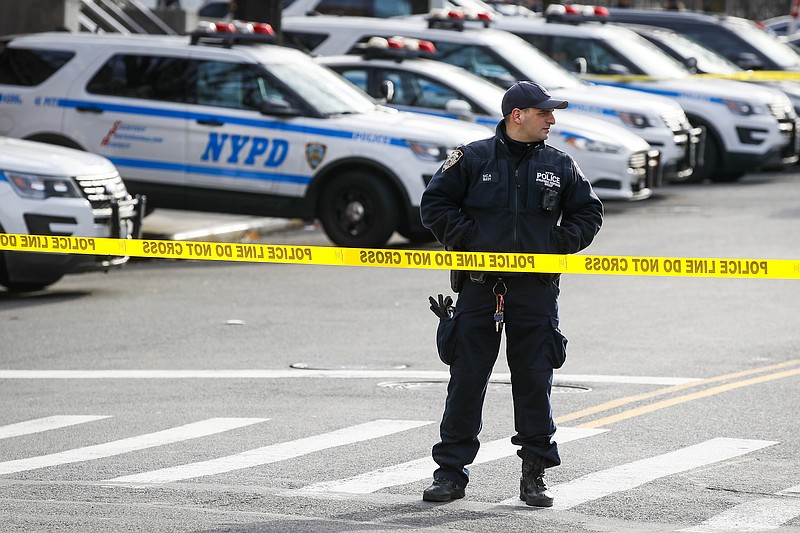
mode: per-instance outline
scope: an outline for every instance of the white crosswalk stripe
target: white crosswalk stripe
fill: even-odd
[[[115,483],[124,483],[145,484],[166,483],[215,474],[272,463],[331,448],[377,438],[434,423],[433,421],[395,420],[378,420],[310,437],[263,447],[216,459],[193,463],[110,479],[105,481]]]
[[[736,533],[759,532],[777,529],[782,525],[800,516],[800,500],[795,496],[800,494],[800,485],[778,492],[775,496],[785,496],[781,498],[763,498],[743,503],[714,516],[697,526],[681,529],[680,532],[699,533],[713,533],[717,532]]]
[[[410,483],[431,477],[433,472],[437,466],[431,457],[427,457],[383,468],[345,479],[322,482],[306,486],[293,492],[301,494],[312,494],[328,492],[337,492],[359,494],[371,493],[384,488]],[[510,437],[482,444],[478,454],[473,464],[479,464],[514,455],[519,447],[510,443]],[[582,438],[596,435],[607,431],[602,429],[587,429],[560,427],[556,436],[557,442],[563,443]]]
[[[213,418],[170,429],[106,443],[79,448],[37,457],[0,462],[0,475],[26,471],[53,466],[98,459],[197,438],[206,436],[269,420],[261,418]]]
[[[605,470],[588,474],[579,478],[553,487],[552,491],[555,497],[554,510],[566,510],[587,502],[618,492],[631,489],[663,477],[743,455],[776,444],[774,441],[733,439],[728,438],[716,438],[708,441],[654,457],[625,464]],[[515,497],[501,503],[524,506],[525,504]]]
[[[777,444],[775,441],[717,438],[660,455],[597,471],[552,487],[555,498],[554,507],[546,512],[570,510],[584,503],[635,488],[660,478],[731,459]],[[436,423],[432,421],[406,420],[374,420],[333,431],[261,447],[213,459],[142,472],[101,481],[106,486],[152,485],[174,482],[254,467],[396,434]],[[0,475],[22,472],[48,467],[93,460],[209,436],[270,420],[266,418],[213,418],[156,432],[39,456],[0,462]],[[800,484],[766,497],[760,496],[725,510],[696,525],[677,530],[683,533],[751,533],[777,529],[800,516]],[[364,495],[429,478],[437,466],[430,456],[361,473],[348,478],[329,480],[282,492],[283,496]],[[0,426],[0,440],[74,426],[113,417],[103,415],[51,416]],[[514,456],[519,446],[512,445],[509,437],[482,444],[474,465]],[[606,433],[606,429],[559,427],[555,440],[561,444]],[[483,507],[508,513],[508,507],[528,507],[515,495],[497,504],[482,502]]]
[[[103,419],[110,418],[110,416],[91,416],[75,415],[73,416],[65,415],[63,416],[53,416],[30,420],[4,426],[0,426],[0,439],[3,439],[25,435],[37,433]]]

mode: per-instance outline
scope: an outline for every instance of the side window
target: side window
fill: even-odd
[[[89,82],[86,89],[88,93],[173,102],[184,102],[186,98],[186,89],[189,76],[189,62],[185,58],[139,55],[115,55],[107,61]]]
[[[413,79],[407,73],[396,71],[386,71],[382,77],[384,80],[391,81],[394,87],[394,92],[391,104],[397,105],[414,106],[419,106],[419,100],[420,96],[419,87],[415,84]]]
[[[442,84],[409,72],[390,70],[386,70],[384,78],[392,81],[395,88],[395,95],[391,103],[443,110],[449,100],[460,98],[458,94]]]
[[[625,68],[626,61],[610,51],[597,40],[554,36],[552,40],[552,49],[550,53],[551,58],[570,71],[575,71],[575,60],[580,57],[585,58],[587,62],[587,72],[591,74],[621,74],[621,68]]]
[[[426,78],[418,78],[418,85],[421,91],[420,106],[444,110],[448,101],[461,98],[460,96],[448,87]]]
[[[11,48],[6,46],[0,52],[0,83],[12,85],[27,86],[35,86],[44,82],[62,67],[74,56],[74,52],[68,52],[52,50],[28,49]]]
[[[549,53],[550,43],[551,40],[549,36],[545,35],[529,34],[520,34],[519,36],[544,53]]]
[[[253,65],[216,61],[200,61],[197,66],[196,84],[193,102],[202,105],[257,111],[267,102],[280,102],[289,104],[282,91],[257,68]]]
[[[518,80],[501,58],[487,47],[441,42],[434,42],[437,52],[434,57],[435,59],[464,68],[502,87],[508,88]]]
[[[341,69],[337,68],[337,72],[351,83],[355,85],[363,91],[369,93],[369,77],[367,71],[364,69],[356,68],[342,67]],[[378,95],[371,94],[371,96],[376,97]]]
[[[703,31],[698,28],[690,27],[684,31],[687,35],[708,47],[727,57],[734,57],[742,53],[752,52],[747,46],[738,39],[731,35],[721,31]]]

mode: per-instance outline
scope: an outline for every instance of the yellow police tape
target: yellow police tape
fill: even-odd
[[[800,260],[753,259],[741,258],[684,258],[637,256],[609,256],[472,252],[389,249],[369,249],[316,246],[157,240],[141,240],[13,234],[0,234],[0,250],[91,255],[199,260],[345,266],[510,272],[587,274],[771,279],[800,279]]]

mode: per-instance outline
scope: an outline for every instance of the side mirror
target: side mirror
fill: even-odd
[[[630,70],[623,65],[613,63],[608,65],[607,70],[607,74],[616,75],[630,75]]]
[[[263,103],[260,108],[260,112],[265,115],[270,115],[284,117],[291,117],[300,115],[300,111],[293,107],[288,102],[277,100],[279,101],[268,101]]]
[[[588,71],[588,64],[587,60],[583,57],[576,57],[573,62],[573,71],[580,75],[585,75]]]
[[[474,114],[471,106],[467,101],[459,99],[453,99],[446,102],[445,109],[448,114],[456,115],[459,119],[466,120],[474,120]]]
[[[386,103],[390,103],[393,99],[395,91],[394,84],[391,80],[383,80],[381,86],[380,93],[381,91],[381,97]]]
[[[734,57],[734,62],[741,68],[747,70],[757,70],[763,68],[763,63],[755,54],[748,52],[743,52]]]
[[[684,64],[687,69],[688,70],[692,73],[697,73],[697,65],[698,63],[696,58],[694,57],[689,57],[684,60]]]

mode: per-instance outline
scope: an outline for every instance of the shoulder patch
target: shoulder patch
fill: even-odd
[[[457,149],[452,151],[444,162],[442,166],[442,172],[447,170],[458,162],[463,155],[463,151]]]

